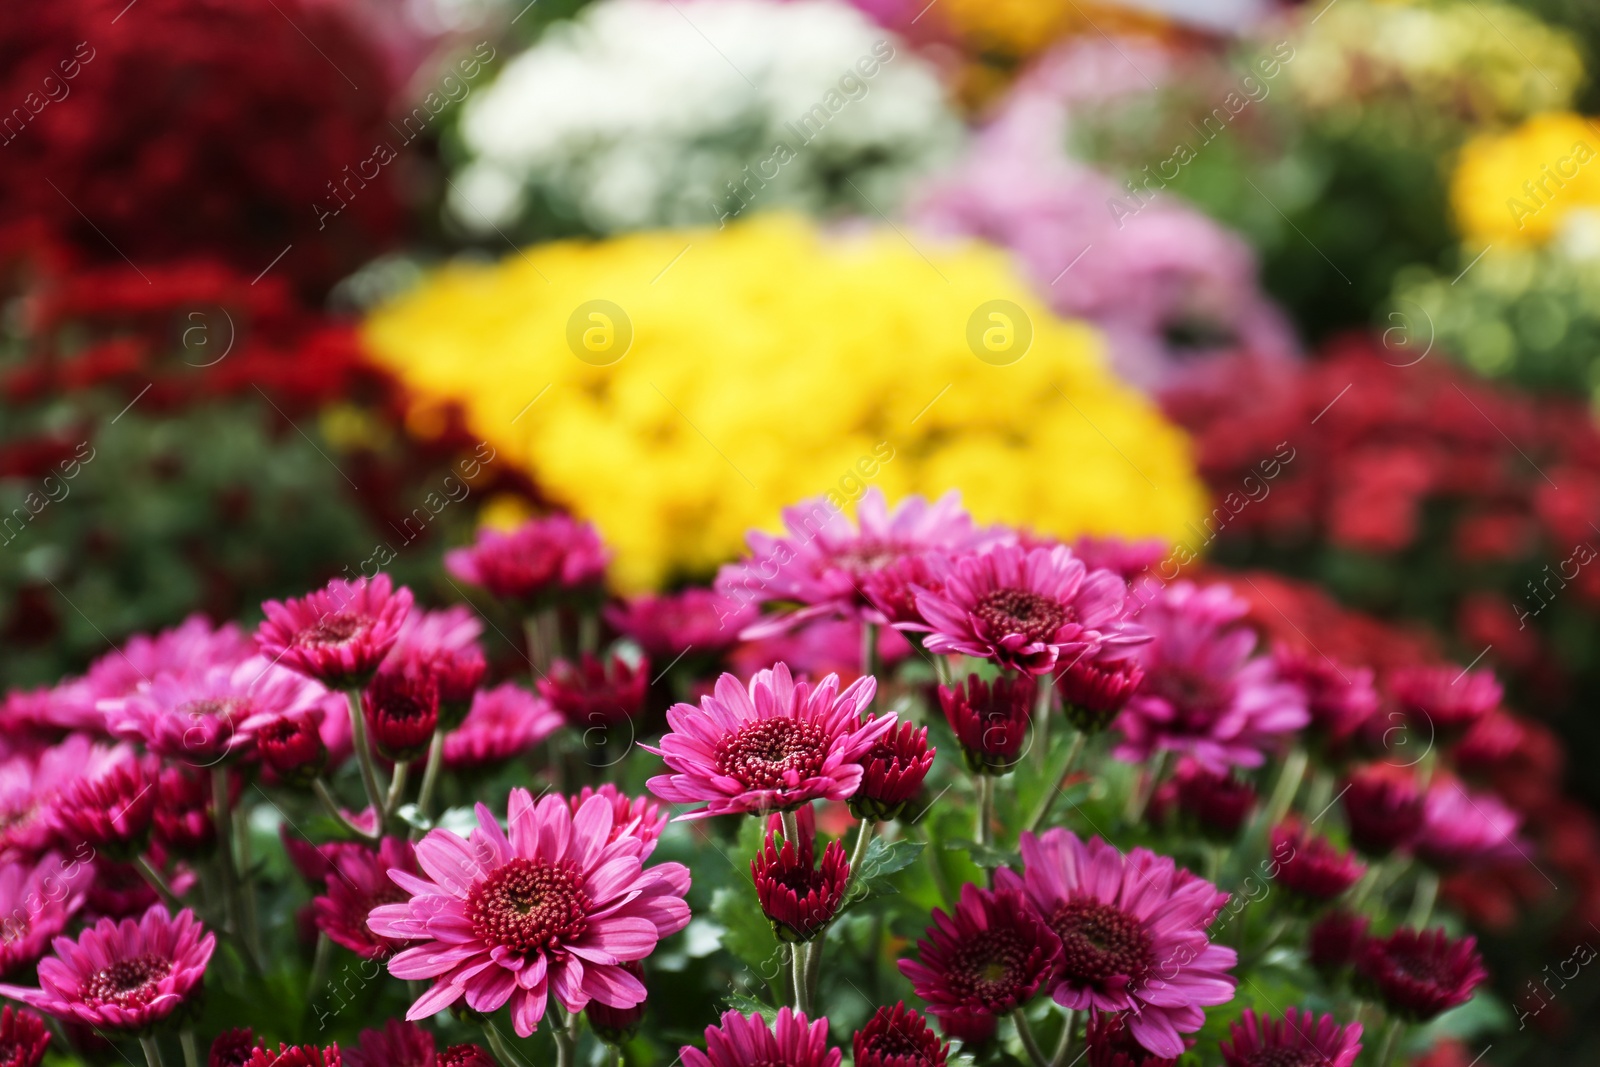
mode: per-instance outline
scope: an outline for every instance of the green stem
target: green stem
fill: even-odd
[[[1392,1018],[1388,1024],[1381,1043],[1376,1060],[1374,1061],[1375,1067],[1389,1067],[1398,1048],[1405,1026],[1404,1020]]]
[[[1430,869],[1424,868],[1419,872],[1407,925],[1420,930],[1424,929],[1431,917],[1437,898],[1440,882],[1438,874]]]
[[[425,819],[431,818],[432,803],[442,765],[445,731],[442,726],[437,728],[430,745],[418,799],[419,814]],[[419,834],[421,830],[413,829],[413,838]]]
[[[798,854],[801,847],[801,839],[798,824],[798,809],[782,811],[780,815],[785,841],[793,843]]]
[[[1125,821],[1131,825],[1136,825],[1142,820],[1145,810],[1158,787],[1165,772],[1169,753],[1165,750],[1157,753],[1141,779],[1136,784],[1129,797],[1129,803],[1124,813]]]
[[[949,686],[953,685],[953,675],[950,660],[942,655],[936,655],[932,658],[937,682],[942,685]]]
[[[981,845],[988,846],[992,840],[991,826],[993,813],[994,781],[989,775],[979,774],[976,779],[977,801],[975,819],[975,841]]]
[[[579,615],[578,626],[578,639],[579,651],[593,653],[598,650],[599,638],[599,619],[593,611],[586,610]]]
[[[1081,730],[1076,732],[1067,752],[1063,765],[1053,773],[1048,789],[1035,808],[1024,827],[1025,831],[1033,831],[1045,821],[1059,796],[1063,794],[1062,782],[1074,769],[1086,745],[1087,734]]]
[[[874,832],[874,822],[869,819],[863,819],[859,828],[856,840],[849,862],[849,878],[853,882],[860,878],[860,867]]]
[[[333,943],[326,933],[319,932],[314,953],[313,964],[305,1001],[310,1002],[326,983],[333,952]]]
[[[149,1067],[165,1067],[164,1061],[158,1043],[153,1035],[146,1035],[139,1038],[147,1063]]]
[[[185,1067],[202,1067],[203,1062],[199,1055],[193,1030],[186,1027],[180,1031],[180,1040],[184,1056]]]
[[[320,777],[313,781],[313,791],[323,806],[326,812],[346,830],[366,841],[375,843],[381,840],[382,834],[381,824],[374,833],[367,832],[344,815],[330,788],[324,779]]]
[[[235,862],[232,843],[232,820],[229,804],[230,797],[227,767],[219,762],[212,769],[213,811],[217,850],[216,856],[224,903],[227,930],[237,933],[239,929],[239,906],[235,884]]]
[[[1075,1012],[1069,1008],[1065,1013],[1065,1017],[1061,1036],[1056,1049],[1050,1061],[1050,1067],[1066,1067],[1071,1050],[1075,1019]]]
[[[553,1031],[557,1054],[556,1067],[573,1067],[575,1061],[576,1045],[576,1019],[567,1014],[566,1010],[558,1005],[555,1010],[558,1022]]]
[[[1035,703],[1033,715],[1035,766],[1043,766],[1048,757],[1053,690],[1053,676],[1047,673],[1037,676]]]
[[[145,856],[141,855],[135,859],[135,865],[141,874],[162,899],[169,909],[175,913],[181,909],[182,905],[168,883],[158,870],[153,866]]]
[[[368,738],[360,694],[356,688],[346,690],[347,701],[352,730],[352,741],[360,769],[367,803],[380,817],[379,831],[381,835],[382,793],[378,787],[375,765]]]
[[[1033,1033],[1022,1008],[1018,1008],[1013,1013],[1012,1017],[1014,1021],[1018,1036],[1026,1051],[1030,1060],[1035,1067],[1049,1067],[1050,1062],[1044,1055]]]
[[[235,824],[235,839],[237,843],[239,865],[237,886],[240,897],[240,918],[242,925],[241,936],[250,947],[251,954],[259,959],[262,954],[256,911],[256,898],[254,880],[250,877],[253,863],[247,811],[242,807],[234,811]]]
[[[808,1019],[812,1016],[809,1000],[809,983],[806,964],[807,946],[803,943],[791,943],[790,948],[791,967],[795,998],[795,1010],[806,1015]]]
[[[806,961],[806,976],[807,1004],[813,1006],[818,1003],[818,991],[825,934],[825,930],[807,944]]]
[[[403,762],[396,762],[394,772],[385,800],[381,822],[386,825],[393,817],[404,797],[408,783],[409,773],[409,763]]]
[[[875,678],[878,670],[877,655],[877,645],[878,627],[874,623],[863,621],[861,625],[861,670],[863,675]]]
[[[1264,813],[1262,825],[1263,833],[1270,833],[1272,828],[1280,823],[1288,812],[1298,791],[1308,765],[1308,757],[1304,748],[1297,745],[1289,753]]]
[[[492,1018],[483,1018],[482,1025],[486,1039],[495,1055],[503,1067],[526,1067],[525,1061],[513,1050],[509,1046],[493,1023]]]

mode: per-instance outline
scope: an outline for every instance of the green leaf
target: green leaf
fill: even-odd
[[[870,841],[858,871],[853,872],[852,901],[866,900],[895,894],[899,891],[893,880],[895,875],[911,866],[923,852],[924,846],[922,842],[906,840],[889,840],[879,837]]]
[[[951,850],[965,851],[978,867],[990,870],[1017,864],[1020,856],[1016,851],[983,844],[964,839],[950,839],[943,844],[945,848]]]
[[[725,998],[724,1002],[728,1009],[736,1011],[744,1015],[759,1014],[769,1026],[776,1022],[778,1014],[778,1009],[764,1002],[742,994],[734,993]]]
[[[752,983],[764,983],[776,990],[774,983],[781,983],[787,963],[787,951],[775,938],[771,926],[755,900],[753,888],[736,889],[721,887],[712,896],[711,915],[724,929],[722,945],[745,965]]]

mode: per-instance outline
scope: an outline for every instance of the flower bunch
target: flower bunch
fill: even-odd
[[[506,65],[492,85],[466,103],[460,129],[469,160],[453,181],[450,212],[472,231],[538,230],[612,232],[655,226],[713,224],[769,206],[869,214],[897,203],[907,178],[924,170],[957,142],[960,134],[933,68],[846,4],[831,0],[768,3],[757,0],[694,0],[677,8],[649,0],[608,0],[587,7]]]
[[[992,251],[976,246],[921,254],[890,229],[826,236],[793,217],[767,217],[712,231],[656,232],[588,244],[547,244],[492,266],[453,265],[367,320],[366,336],[378,358],[417,392],[420,406],[455,401],[504,462],[528,473],[547,497],[597,525],[616,554],[611,577],[628,591],[640,591],[685,575],[707,574],[737,551],[747,529],[770,522],[801,485],[828,496],[820,524],[877,485],[890,497],[964,487],[974,512],[1066,535],[1089,531],[1173,536],[1197,506],[1182,439],[1102,366],[1094,335],[1047,312]],[[1025,353],[969,347],[969,325],[996,296],[1016,303],[1013,344],[1032,332]],[[1058,478],[1050,470],[1049,456],[1069,456],[1094,478]],[[805,365],[794,363],[789,335],[803,328],[809,339]],[[816,316],[815,307],[837,300],[852,309],[848,316]],[[561,404],[538,401],[548,387]]]

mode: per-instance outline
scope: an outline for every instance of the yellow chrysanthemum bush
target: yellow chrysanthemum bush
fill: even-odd
[[[829,235],[794,217],[775,214],[718,229],[664,231],[533,247],[494,264],[453,264],[371,316],[365,332],[377,359],[400,374],[422,405],[457,400],[473,426],[506,461],[522,465],[551,499],[595,522],[618,554],[612,577],[626,589],[645,589],[684,574],[704,574],[739,552],[749,527],[776,527],[782,506],[826,493],[846,508],[873,484],[892,499],[959,488],[978,519],[1012,522],[1056,534],[1174,535],[1205,507],[1186,439],[1141,396],[1112,376],[1091,328],[1054,317],[995,249],[976,244],[943,247],[887,227]]]
[[[1524,245],[1542,243],[1561,231],[1576,212],[1595,214],[1600,204],[1600,123],[1579,114],[1558,112],[1537,115],[1510,132],[1482,134],[1464,146],[1452,180],[1451,201],[1462,235],[1469,242],[1495,242]]]

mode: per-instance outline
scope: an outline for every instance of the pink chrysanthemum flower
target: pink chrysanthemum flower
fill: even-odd
[[[599,589],[610,556],[594,526],[561,513],[529,520],[509,533],[487,528],[479,530],[474,546],[447,551],[444,565],[450,575],[481,588],[504,600],[534,602],[569,594],[588,595]]]
[[[1234,949],[1210,943],[1206,931],[1229,895],[1177,866],[1172,859],[1139,848],[1126,855],[1097,837],[1086,843],[1066,830],[1054,829],[1041,835],[1023,834],[1020,843],[1025,872],[1020,876],[1006,868],[996,872],[996,888],[1021,891],[1062,942],[1062,955],[1052,991],[1057,1002],[1074,1010],[1130,1011],[1129,1026],[1138,1043],[1160,1056],[1177,1057],[1185,1049],[1181,1034],[1198,1030],[1204,1023],[1204,1007],[1225,1003],[1233,997],[1236,980],[1225,972],[1238,960]]]
[[[857,505],[854,523],[824,497],[812,498],[784,510],[785,538],[753,530],[748,536],[750,559],[722,567],[716,588],[725,595],[750,604],[783,601],[803,604],[801,610],[748,626],[742,636],[749,640],[781,631],[809,619],[828,616],[861,617],[880,624],[888,621],[866,600],[862,580],[905,557],[966,551],[1000,540],[1004,536],[977,529],[962,506],[959,492],[952,490],[931,504],[919,495],[906,498],[891,512],[877,487],[867,490]]]
[[[850,877],[850,868],[842,845],[836,840],[826,846],[820,867],[816,863],[814,833],[812,826],[802,826],[799,841],[784,840],[780,827],[769,827],[763,849],[751,863],[751,875],[762,911],[772,924],[775,935],[786,942],[805,942],[819,935],[833,919],[844,900]]]
[[[1340,1027],[1332,1015],[1324,1015],[1319,1019],[1309,1010],[1296,1011],[1292,1007],[1284,1017],[1271,1021],[1249,1008],[1230,1029],[1230,1040],[1222,1042],[1220,1047],[1226,1067],[1352,1067],[1361,1050],[1362,1027],[1359,1022]]]
[[[36,754],[17,755],[0,763],[0,858],[36,857],[53,845],[57,837],[52,809],[63,789],[84,778],[95,777],[132,753],[126,745],[111,747],[94,743],[82,734],[71,734],[56,745]]]
[[[1461,783],[1451,778],[1437,778],[1425,794],[1422,825],[1413,842],[1413,851],[1424,862],[1443,871],[1451,871],[1525,855],[1518,837],[1522,817],[1491,793],[1469,793]]]
[[[1298,902],[1315,906],[1333,901],[1354,885],[1366,872],[1366,867],[1350,853],[1342,851],[1326,838],[1296,825],[1285,823],[1273,828],[1270,835],[1271,855],[1276,865],[1276,879]]]
[[[632,662],[620,655],[613,654],[603,660],[586,651],[576,663],[563,659],[555,660],[547,674],[538,680],[537,687],[541,695],[566,718],[568,724],[578,731],[600,730],[636,718],[642,713],[650,675],[648,659]]]
[[[302,787],[309,786],[325,767],[329,753],[321,731],[325,712],[321,707],[258,719],[253,728],[256,751],[262,762],[283,783]]]
[[[1410,845],[1423,825],[1425,799],[1411,770],[1377,765],[1355,770],[1346,780],[1340,796],[1352,843],[1364,854],[1379,858],[1387,856],[1397,848]]]
[[[45,958],[37,967],[41,988],[31,989],[0,983],[0,993],[64,1020],[96,1028],[128,1032],[142,1032],[179,1009],[201,982],[215,946],[215,936],[206,932],[187,908],[174,917],[161,905],[152,906],[140,921],[103,919],[75,941],[60,936],[53,942],[54,956]]]
[[[1469,671],[1452,665],[1438,666],[1413,666],[1396,669],[1388,678],[1388,688],[1396,703],[1412,725],[1423,735],[1448,740],[1457,738],[1475,723],[1498,707],[1504,692],[1492,670]]]
[[[87,889],[94,878],[94,866],[83,859],[64,860],[57,853],[48,853],[36,863],[13,861],[0,866],[0,977],[12,977],[38,960],[53,937],[58,936],[84,904]]]
[[[901,721],[897,729],[885,733],[862,759],[864,770],[862,783],[849,802],[852,812],[859,818],[880,821],[897,818],[916,795],[933,764],[936,752],[927,742],[928,728]]]
[[[546,701],[512,682],[507,682],[491,689],[481,690],[474,697],[470,711],[459,727],[446,735],[443,759],[446,766],[453,770],[477,767],[503,762],[529,751],[565,724],[565,718]]]
[[[1488,975],[1472,936],[1452,940],[1443,928],[1424,932],[1404,927],[1385,938],[1369,937],[1363,944],[1356,960],[1357,985],[1364,993],[1382,1002],[1390,1012],[1409,1021],[1426,1022],[1447,1009],[1466,1003]]]
[[[779,1009],[774,1027],[769,1027],[758,1013],[747,1016],[731,1011],[721,1016],[720,1027],[708,1027],[705,1031],[707,1049],[703,1052],[691,1046],[682,1047],[679,1054],[686,1067],[838,1067],[842,1058],[841,1050],[827,1047],[828,1021],[824,1018],[809,1023],[806,1016],[786,1007]]]
[[[130,861],[145,849],[154,815],[158,796],[159,762],[152,757],[139,757],[129,752],[123,758],[94,774],[81,777],[64,788],[52,806],[52,819],[63,843],[68,846],[86,845],[92,850],[100,850],[121,861]]]
[[[945,1067],[949,1048],[931,1029],[921,1015],[901,1002],[891,1006],[880,1006],[868,1022],[853,1035],[854,1067]]]
[[[1310,721],[1301,688],[1280,681],[1271,657],[1252,657],[1257,641],[1255,632],[1240,622],[1250,606],[1223,584],[1202,589],[1187,581],[1174,583],[1154,594],[1138,617],[1156,638],[1134,651],[1146,673],[1139,691],[1133,695],[1116,724],[1125,739],[1114,752],[1121,759],[1143,761],[1162,749],[1180,752],[1217,771],[1233,766],[1256,767],[1264,762],[1264,751]]]
[[[956,907],[951,914],[935,907],[926,936],[917,943],[917,960],[901,959],[897,964],[920,998],[928,1003],[930,1012],[940,1017],[1007,1014],[1026,1003],[1050,981],[1060,959],[1061,943],[1046,923],[1030,908],[1021,894],[1010,890],[988,891],[969,883],[962,886]]]
[[[1233,842],[1259,800],[1256,791],[1250,783],[1227,772],[1212,771],[1186,758],[1179,762],[1171,779],[1157,790],[1157,798],[1174,810],[1181,824],[1194,827],[1212,839],[1221,842]],[[1152,810],[1158,806],[1152,801]]]
[[[395,643],[378,672],[418,672],[426,674],[437,688],[441,718],[447,726],[455,726],[467,714],[476,691],[487,671],[487,662],[478,643],[483,623],[468,607],[458,605],[439,611],[413,610],[405,619]]]
[[[394,588],[388,576],[381,573],[371,579],[333,580],[324,588],[297,599],[268,601],[261,605],[266,618],[257,630],[256,639],[263,656],[333,688],[352,688],[368,681],[395,644],[401,627],[412,608],[413,596],[407,587]]]
[[[1051,673],[1061,660],[1148,640],[1142,629],[1124,620],[1127,586],[1117,574],[1103,570],[1091,571],[1064,546],[1026,549],[1018,545],[1000,545],[983,554],[958,557],[945,571],[942,591],[916,590],[916,606],[925,623],[902,624],[902,629],[928,632],[923,644],[929,652],[994,659],[1000,666],[1033,674]]]
[[[376,852],[359,845],[330,852],[325,893],[314,898],[312,908],[317,928],[331,939],[365,959],[384,959],[404,946],[405,942],[380,937],[368,927],[368,918],[375,907],[407,901],[410,896],[396,885],[390,874],[397,870],[413,876],[419,873],[414,847],[404,839],[384,838]]]
[[[612,826],[607,843],[621,836],[633,836],[645,845],[640,857],[641,861],[652,852],[669,819],[659,804],[647,797],[630,797],[611,783],[604,783],[596,789],[586,785],[569,801],[574,818],[591,796],[600,796],[612,805]]]
[[[312,1045],[290,1046],[281,1044],[277,1052],[263,1047],[253,1049],[248,1059],[244,1061],[244,1067],[342,1067],[342,1056],[336,1043],[325,1048]]]
[[[1379,698],[1373,682],[1374,674],[1371,668],[1339,664],[1314,651],[1300,650],[1279,642],[1271,650],[1281,680],[1301,687],[1309,716],[1309,729],[1324,743],[1340,744],[1352,737],[1378,709]]]
[[[322,685],[257,655],[238,664],[216,666],[207,670],[158,676],[128,696],[100,702],[107,730],[118,738],[140,742],[159,756],[207,767],[247,747],[257,727],[278,716],[320,708],[328,693]]]
[[[643,869],[644,842],[633,836],[612,837],[613,805],[606,797],[592,796],[573,817],[566,798],[548,795],[536,804],[526,789],[512,789],[508,805],[509,837],[486,806],[477,805],[478,826],[467,841],[445,830],[431,830],[415,848],[424,877],[391,870],[391,879],[412,896],[408,902],[377,907],[368,926],[381,937],[424,942],[390,959],[389,973],[406,980],[433,980],[433,985],[408,1011],[410,1021],[436,1014],[463,998],[471,1010],[491,1013],[509,1002],[514,1030],[525,1038],[536,1029],[552,995],[570,1012],[580,1012],[592,999],[616,1007],[631,1007],[645,998],[645,987],[622,964],[649,956],[659,940],[683,928],[689,921],[687,868],[674,862]]]
[[[38,1067],[52,1037],[43,1020],[29,1012],[16,1010],[6,1005],[0,1012],[0,1067]]]
[[[623,605],[610,605],[603,610],[603,617],[613,629],[636,642],[650,658],[663,663],[670,663],[685,655],[713,656],[725,651],[738,641],[741,630],[755,618],[757,611],[753,603],[736,599],[711,589],[692,587],[675,594],[642,596],[630,599]]]
[[[702,698],[700,707],[678,703],[666,713],[671,729],[656,748],[640,746],[662,757],[674,774],[652,777],[647,784],[656,796],[670,803],[706,803],[706,807],[679,817],[689,819],[725,814],[758,813],[794,808],[815,799],[847,800],[860,786],[863,760],[883,735],[895,727],[895,713],[877,716],[863,725],[860,715],[871,702],[877,683],[862,677],[840,692],[838,676],[829,674],[816,685],[794,682],[785,663],[771,669],[757,672],[745,688],[731,673],[719,677],[713,695]]]
[[[343,1052],[344,1067],[494,1067],[494,1061],[477,1045],[453,1046],[442,1051],[438,1050],[434,1036],[414,1023],[391,1019],[382,1029],[366,1029],[361,1032],[357,1047]]]

